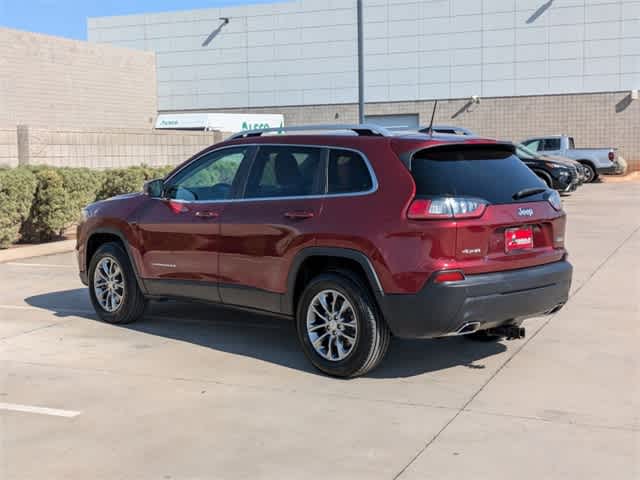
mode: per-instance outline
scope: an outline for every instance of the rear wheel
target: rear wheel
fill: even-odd
[[[302,294],[298,306],[296,320],[298,336],[304,352],[314,366],[328,375],[345,378],[363,375],[375,368],[383,358],[389,346],[391,334],[366,286],[348,274],[336,272],[323,274],[311,280]]]
[[[583,163],[581,162],[583,166],[585,169],[585,183],[590,183],[594,182],[597,178],[598,177],[597,173],[595,169],[591,164],[587,163]]]
[[[127,254],[118,243],[107,243],[99,247],[91,259],[88,273],[90,298],[98,317],[105,322],[115,324],[125,324],[138,320],[143,314],[147,303],[142,292],[139,287],[132,267]]]

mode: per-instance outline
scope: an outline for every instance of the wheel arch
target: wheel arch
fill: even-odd
[[[295,316],[297,302],[309,276],[313,276],[321,271],[327,271],[344,269],[351,271],[360,276],[370,290],[379,305],[379,300],[384,294],[379,278],[369,258],[362,252],[350,249],[333,247],[309,247],[298,253],[292,262],[287,281],[287,290],[282,299],[281,309],[283,314]]]
[[[92,257],[99,248],[106,243],[119,243],[123,248],[128,257],[135,275],[139,287],[143,293],[147,293],[144,283],[139,273],[138,267],[132,254],[130,246],[124,234],[120,230],[104,227],[94,229],[87,238],[85,253],[85,264],[88,270]]]
[[[549,173],[543,170],[539,169],[534,169],[533,172],[546,183],[549,188],[553,188],[554,183],[553,179]]]

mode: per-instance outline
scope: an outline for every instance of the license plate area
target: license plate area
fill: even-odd
[[[531,226],[520,227],[510,228],[505,230],[505,251],[508,253],[515,251],[527,250],[532,249],[534,245],[533,238],[533,230]]]

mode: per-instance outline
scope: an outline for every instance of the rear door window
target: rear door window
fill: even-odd
[[[245,192],[245,198],[299,197],[323,194],[322,171],[322,148],[314,147],[279,146],[261,146],[251,167]]]
[[[364,160],[360,154],[354,151],[338,149],[332,149],[330,152],[328,172],[328,194],[338,194],[366,192],[372,189],[373,185],[373,181],[370,173]]]
[[[521,161],[510,150],[492,147],[472,146],[465,147],[456,146],[447,146],[422,150],[413,156],[411,168],[416,185],[416,194],[421,197],[444,196],[465,196],[483,199],[493,204],[514,203],[513,195],[521,190],[529,188],[545,187],[544,183]],[[542,194],[528,197],[524,201],[535,201],[542,200]]]

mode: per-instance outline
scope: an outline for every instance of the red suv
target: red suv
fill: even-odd
[[[567,300],[573,271],[564,248],[566,218],[557,193],[548,189],[536,175],[514,155],[514,145],[470,137],[417,134],[396,135],[371,126],[339,127],[350,132],[340,134],[337,127],[313,127],[313,131],[329,129],[323,134],[266,135],[270,130],[241,133],[192,157],[163,179],[147,183],[144,193],[124,195],[87,206],[78,233],[77,250],[80,272],[99,317],[108,323],[129,323],[141,317],[149,298],[186,298],[276,314],[295,319],[299,340],[306,355],[317,368],[330,375],[349,378],[367,373],[382,360],[392,337],[429,338],[464,334],[517,338],[525,334],[520,325],[525,318],[557,311]]]

